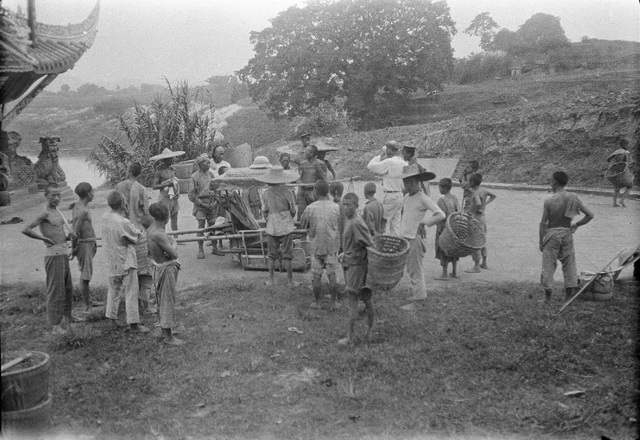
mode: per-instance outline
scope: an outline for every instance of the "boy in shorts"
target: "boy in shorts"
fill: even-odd
[[[350,311],[347,337],[339,340],[337,344],[346,345],[352,341],[355,323],[359,317],[358,306],[358,300],[363,301],[367,318],[367,330],[365,338],[368,342],[371,337],[371,333],[374,320],[374,312],[371,289],[365,286],[367,273],[367,247],[372,247],[374,244],[367,226],[362,218],[357,214],[358,204],[357,194],[349,193],[344,196],[342,203],[346,219],[342,247],[344,252],[340,254],[339,259],[344,269],[345,279]]]
[[[329,199],[329,184],[324,180],[319,180],[314,184],[317,200],[307,206],[301,217],[301,227],[307,229],[310,242],[311,260],[311,270],[313,274],[312,284],[314,300],[310,308],[320,308],[320,303],[322,287],[322,273],[326,270],[329,281],[331,300],[331,309],[335,308],[336,304],[337,291],[336,274],[338,242],[338,224],[340,216],[340,209],[338,205]]]
[[[149,208],[149,212],[154,220],[148,231],[148,246],[153,268],[153,279],[157,296],[158,310],[158,315],[164,343],[171,345],[184,345],[184,341],[175,337],[171,331],[174,324],[176,287],[180,265],[178,261],[177,243],[165,233],[165,227],[169,220],[169,210],[163,203],[155,202]]]
[[[92,218],[88,205],[94,199],[93,187],[87,182],[81,182],[75,188],[75,192],[79,198],[72,210],[72,227],[74,234],[72,241],[72,258],[76,256],[80,272],[80,291],[85,308],[85,311],[89,311],[93,305],[91,298],[90,287],[89,287],[93,272],[93,259],[97,250],[96,237],[92,222]]]

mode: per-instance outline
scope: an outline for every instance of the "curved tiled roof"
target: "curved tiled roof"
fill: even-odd
[[[99,11],[99,0],[87,19],[81,23],[66,26],[48,25],[41,23],[35,23],[35,40],[30,39],[31,30],[27,18],[8,9],[0,7],[0,75],[0,100],[3,104],[16,99],[24,94],[36,81],[44,76],[49,76],[50,80],[59,74],[71,69],[93,42],[96,34]]]

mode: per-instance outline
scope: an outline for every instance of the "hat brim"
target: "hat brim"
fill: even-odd
[[[267,173],[254,177],[255,180],[263,183],[270,184],[281,184],[290,183],[294,182],[300,178],[300,175],[296,172],[292,170],[285,170],[281,174],[275,175],[272,173]]]
[[[185,154],[185,152],[183,151],[174,151],[170,153],[162,153],[158,155],[150,157],[149,160],[151,161],[155,161],[180,156]]]
[[[422,182],[431,180],[435,179],[436,175],[432,172],[425,171],[423,172],[419,172],[407,174],[402,174],[402,179],[404,179],[412,177],[416,177],[418,181]]]
[[[315,143],[318,152],[327,151],[325,152],[332,151],[337,151],[341,148],[337,147],[328,145],[319,140]]]
[[[272,166],[264,164],[266,165],[251,165],[247,168],[254,169],[268,169]]]

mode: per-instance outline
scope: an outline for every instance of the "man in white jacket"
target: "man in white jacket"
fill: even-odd
[[[366,167],[372,172],[382,176],[383,184],[382,182],[384,196],[383,201],[385,228],[385,234],[395,236],[399,236],[399,232],[401,216],[401,212],[403,204],[403,191],[404,187],[402,177],[404,167],[409,164],[400,157],[398,145],[395,141],[389,141],[383,148],[382,153],[374,157]]]

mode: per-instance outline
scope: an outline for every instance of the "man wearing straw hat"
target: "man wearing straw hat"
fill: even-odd
[[[425,172],[427,170],[419,164],[416,157],[416,153],[417,147],[413,145],[403,145],[402,150],[402,158],[406,161],[408,165],[415,165],[419,168],[421,172]],[[430,190],[429,185],[424,183],[425,182],[420,182],[421,189],[426,195],[430,196]]]
[[[374,173],[382,176],[384,197],[383,199],[384,217],[386,224],[385,230],[387,234],[394,236],[399,236],[401,213],[403,202],[403,185],[402,176],[404,167],[408,165],[398,154],[398,144],[394,141],[389,141],[382,149],[382,153],[374,157],[367,166],[370,171]]]
[[[621,139],[619,144],[621,148],[617,149],[606,158],[609,163],[609,168],[619,163],[626,163],[627,167],[631,165],[632,161],[631,153],[626,149],[629,142],[625,139]],[[612,182],[614,186],[613,207],[626,207],[624,200],[632,188],[633,178],[632,178],[627,182]],[[621,189],[625,189],[624,193],[620,195]]]
[[[283,184],[293,182],[300,177],[298,173],[292,170],[286,170],[281,166],[276,165],[271,167],[268,173],[256,176],[255,180],[269,185],[263,194],[262,212],[267,221],[266,232],[268,239],[268,259],[269,279],[264,284],[268,286],[274,285],[275,262],[281,253],[283,262],[287,275],[287,284],[291,286],[298,285],[293,280],[292,268],[293,250],[292,232],[295,228],[293,218],[296,211],[296,204],[290,189]]]
[[[178,226],[177,222],[179,207],[179,194],[178,181],[175,175],[175,172],[172,166],[174,158],[185,154],[185,151],[171,151],[166,147],[161,153],[148,159],[152,162],[158,161],[157,168],[152,183],[152,188],[159,191],[159,196],[158,201],[164,204],[168,208],[170,215],[172,231],[178,231]]]
[[[436,178],[434,173],[420,170],[417,165],[409,165],[404,168],[401,178],[408,193],[404,196],[401,223],[399,231],[400,236],[409,241],[410,245],[409,252],[407,256],[406,270],[410,280],[412,295],[408,300],[423,300],[427,298],[424,270],[424,256],[426,251],[425,236],[426,238],[425,227],[430,227],[447,219],[440,207],[421,191],[420,183]],[[433,212],[430,216],[427,211]]]

